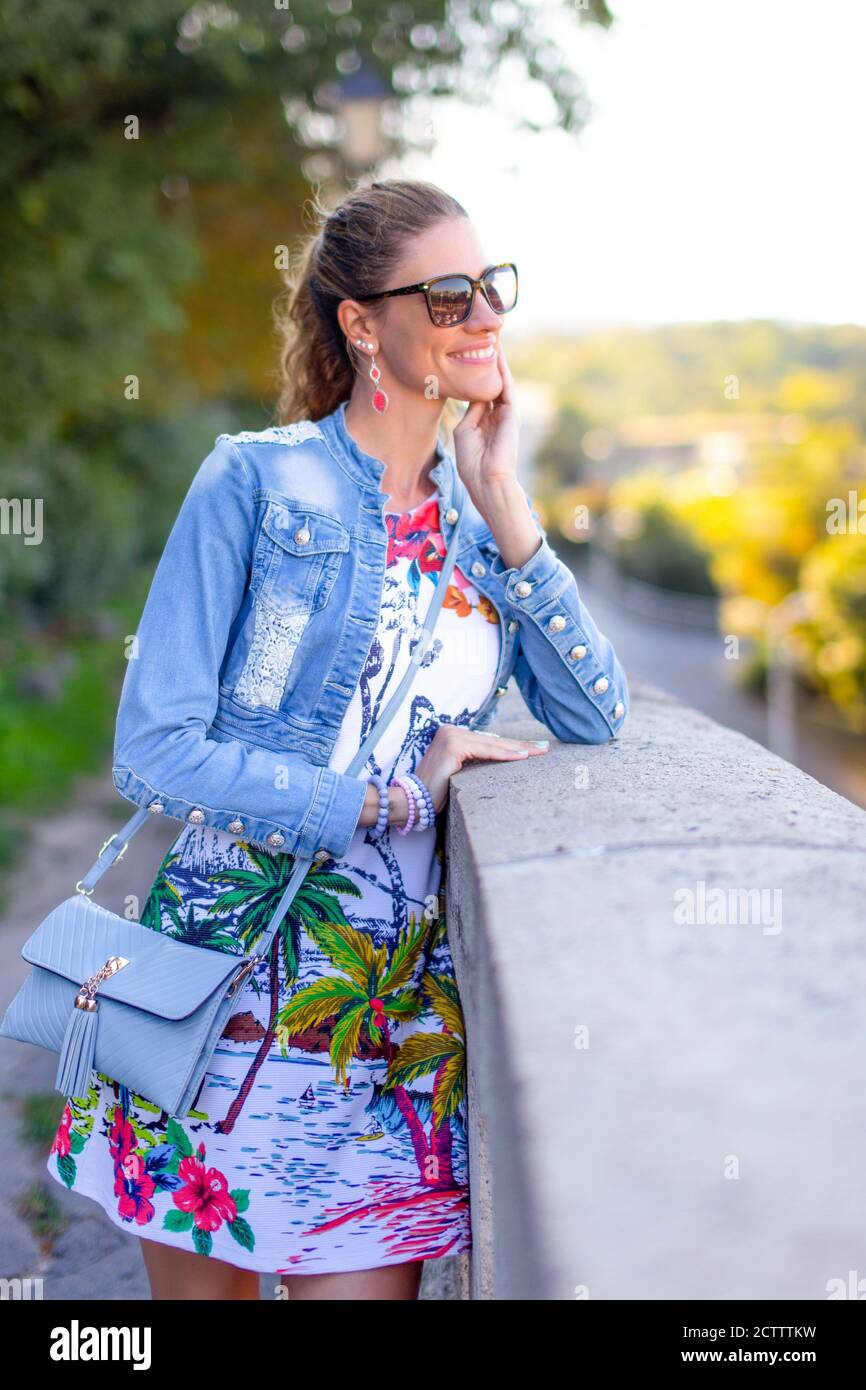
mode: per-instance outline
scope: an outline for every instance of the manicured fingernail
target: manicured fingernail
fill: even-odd
[[[522,749],[517,751],[516,756],[519,757],[528,757],[529,753],[529,749]]]
[[[537,740],[533,741],[536,746],[545,748],[549,747],[549,740]]]

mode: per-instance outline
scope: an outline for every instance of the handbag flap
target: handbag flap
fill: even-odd
[[[239,971],[247,957],[176,941],[161,932],[118,916],[78,893],[53,909],[22,947],[21,956],[31,964],[51,971],[79,985],[100,969],[111,955],[125,956],[130,963],[99,983],[96,998],[107,997],[170,1020],[188,1017]]]

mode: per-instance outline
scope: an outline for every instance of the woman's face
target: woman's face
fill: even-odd
[[[503,387],[496,361],[496,348],[505,317],[495,314],[479,289],[469,318],[457,326],[439,327],[432,323],[423,293],[385,300],[369,323],[379,347],[376,356],[385,390],[392,393],[397,382],[409,392],[419,392],[430,398],[470,401],[495,399]],[[414,239],[409,250],[382,288],[404,286],[455,272],[478,277],[494,260],[484,252],[474,227],[467,217],[444,219]],[[466,352],[486,350],[486,357],[467,358]]]

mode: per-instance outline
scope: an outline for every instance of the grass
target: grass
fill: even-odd
[[[52,1186],[35,1178],[16,1201],[16,1213],[25,1222],[35,1238],[41,1242],[43,1251],[68,1227],[69,1219],[62,1211]],[[46,1156],[64,1109],[65,1099],[56,1090],[27,1095],[17,1102],[19,1115],[19,1138]]]
[[[50,1145],[58,1126],[66,1103],[64,1097],[54,1090],[48,1092],[34,1093],[23,1098],[19,1103],[21,1121],[19,1129],[20,1136],[24,1142],[41,1150],[47,1150]]]
[[[101,633],[28,633],[16,629],[3,635],[3,671],[0,680],[0,783],[3,799],[0,808],[0,872],[19,857],[33,838],[28,822],[50,808],[53,813],[68,804],[80,775],[100,770],[111,750],[119,693],[125,669],[123,638],[135,630],[146,593],[146,576],[139,576],[122,596],[105,609]],[[63,674],[53,699],[34,695],[34,677],[61,663]],[[5,904],[0,886],[0,908]]]
[[[43,1182],[33,1181],[16,1203],[17,1214],[28,1226],[35,1238],[43,1242],[43,1249],[60,1235],[69,1226],[70,1218],[62,1213],[57,1197]]]

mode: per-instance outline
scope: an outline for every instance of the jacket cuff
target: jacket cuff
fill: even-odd
[[[499,582],[504,598],[514,612],[521,615],[532,611],[567,587],[572,574],[555,553],[546,536],[540,535],[538,548],[521,567],[504,567],[501,554],[497,552],[489,567],[491,575]],[[531,584],[531,592],[517,591],[517,585]]]
[[[119,794],[133,803],[168,817],[194,825],[207,825],[271,850],[311,858],[321,849],[338,858],[345,854],[359,819],[366,795],[367,779],[354,779],[341,776],[326,768],[321,768],[310,810],[299,830],[279,821],[246,815],[241,816],[235,811],[160,792],[141,777],[129,766],[114,764],[112,771],[114,785]],[[325,824],[329,824],[329,843],[323,843]]]
[[[320,847],[328,850],[333,857],[342,858],[346,853],[357,826],[367,793],[368,777],[354,779],[323,767],[315,798],[308,817],[302,829],[302,840],[314,847],[300,852],[312,855]],[[326,842],[324,826],[328,826],[328,837]]]

